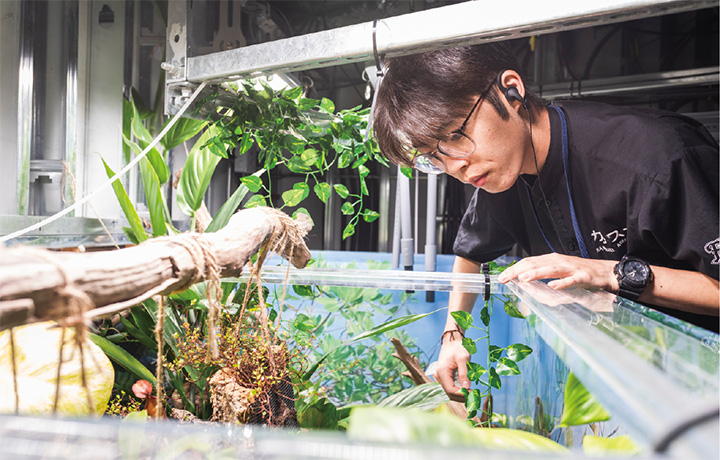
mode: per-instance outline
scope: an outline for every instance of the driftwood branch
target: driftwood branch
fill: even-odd
[[[398,338],[390,338],[396,350],[393,356],[403,362],[408,371],[402,375],[407,375],[412,379],[416,386],[427,383],[432,383],[433,381],[425,372],[421,367],[418,359],[410,354]],[[463,403],[453,400],[446,402],[446,404],[451,413],[464,419],[467,418],[468,413]],[[477,423],[481,421],[475,416],[473,420]]]
[[[119,250],[87,253],[54,252],[28,247],[0,249],[0,330],[30,321],[66,318],[78,312],[70,311],[69,303],[61,293],[70,288],[87,296],[94,307],[121,306],[130,307],[154,295],[164,295],[184,290],[193,284],[206,280],[209,264],[215,263],[222,277],[232,277],[240,275],[251,257],[267,244],[271,249],[290,261],[296,268],[302,268],[310,261],[310,254],[303,239],[310,227],[309,221],[303,214],[296,222],[281,212],[267,208],[254,208],[240,211],[232,217],[226,227],[215,233],[191,233],[148,240],[139,245]],[[30,318],[19,311],[32,312]]]

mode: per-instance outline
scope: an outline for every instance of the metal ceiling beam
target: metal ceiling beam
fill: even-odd
[[[549,100],[579,97],[611,95],[615,96],[641,92],[646,93],[650,90],[654,90],[705,85],[718,85],[720,81],[720,67],[707,67],[680,71],[660,72],[608,78],[555,83],[544,85],[540,88],[532,88],[534,92]]]
[[[594,0],[557,0],[553,1],[519,0],[510,12],[506,3],[472,1],[389,18],[378,21],[377,40],[379,52],[388,56],[402,55],[456,46],[511,39],[588,27],[717,6],[718,0],[605,0],[601,3]],[[355,25],[194,57],[187,57],[185,70],[187,81],[194,82],[229,80],[276,73],[297,71],[372,60],[372,22]]]

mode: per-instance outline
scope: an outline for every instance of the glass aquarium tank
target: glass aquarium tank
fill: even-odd
[[[319,251],[310,267],[300,270],[281,265],[275,257],[265,262],[261,273],[271,320],[281,325],[276,333],[311,366],[313,388],[296,389],[294,398],[300,402],[312,390],[316,407],[319,400],[333,412],[314,412],[311,425],[333,429],[268,428],[253,424],[229,425],[101,419],[60,419],[7,415],[0,417],[0,455],[4,458],[412,458],[446,458],[453,454],[487,458],[562,458],[601,455],[611,458],[632,454],[640,458],[718,458],[719,343],[717,335],[604,292],[575,289],[555,291],[542,282],[498,284],[495,275],[510,259],[497,260],[483,275],[451,275],[452,256],[438,256],[438,272],[423,272],[422,256],[416,257],[415,271],[390,270],[390,254]],[[466,330],[464,344],[472,356],[467,373],[473,385],[463,395],[464,402],[451,401],[431,378],[447,316],[448,295],[452,291],[478,293],[478,300],[472,314],[455,318]],[[488,444],[466,443],[461,435],[470,423],[488,428],[497,435],[519,431],[552,441],[559,449],[535,449],[535,444],[494,439]],[[451,431],[445,436],[440,428],[423,426],[417,407],[460,422],[460,426],[442,419]],[[224,281],[232,298],[241,298],[247,277]],[[411,422],[382,411],[391,406],[406,408]],[[359,428],[360,414],[369,419],[373,429]],[[312,417],[297,412],[301,427]]]

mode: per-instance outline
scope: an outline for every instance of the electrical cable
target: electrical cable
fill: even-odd
[[[89,201],[95,195],[118,179],[138,163],[166,134],[175,124],[204,88],[206,83],[202,82],[187,101],[178,112],[148,146],[122,169],[92,192],[74,203],[73,205],[35,224],[7,235],[0,237],[0,243],[4,242],[38,229],[68,214],[73,211],[81,205]]]
[[[704,412],[697,413],[690,417],[682,421],[674,426],[653,443],[653,451],[657,453],[665,453],[672,442],[674,441],[690,429],[696,426],[711,420],[716,419],[720,416],[720,407],[715,407]]]

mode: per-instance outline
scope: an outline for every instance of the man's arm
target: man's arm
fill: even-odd
[[[541,279],[555,279],[547,284],[556,290],[574,286],[589,288],[597,288],[613,293],[618,292],[618,282],[613,271],[616,261],[582,258],[558,254],[547,254],[545,255],[525,258],[507,269],[499,275],[498,281],[505,283],[513,279],[521,281],[529,281]],[[657,266],[651,266],[653,273],[653,279],[640,296],[638,300],[645,303],[693,313],[718,316],[720,312],[720,286],[718,281],[702,273]]]
[[[471,357],[462,345],[462,335],[458,333],[443,334],[443,341],[439,355],[437,369],[435,377],[447,393],[458,393],[461,389],[454,384],[453,372],[457,370],[461,387],[470,388],[470,382],[467,377],[467,368],[466,364]],[[464,333],[450,314],[455,311],[462,311],[471,312],[479,294],[473,293],[451,292],[449,296],[449,308],[445,331],[459,330]],[[462,257],[456,256],[453,268],[453,273],[480,273],[481,265]]]

